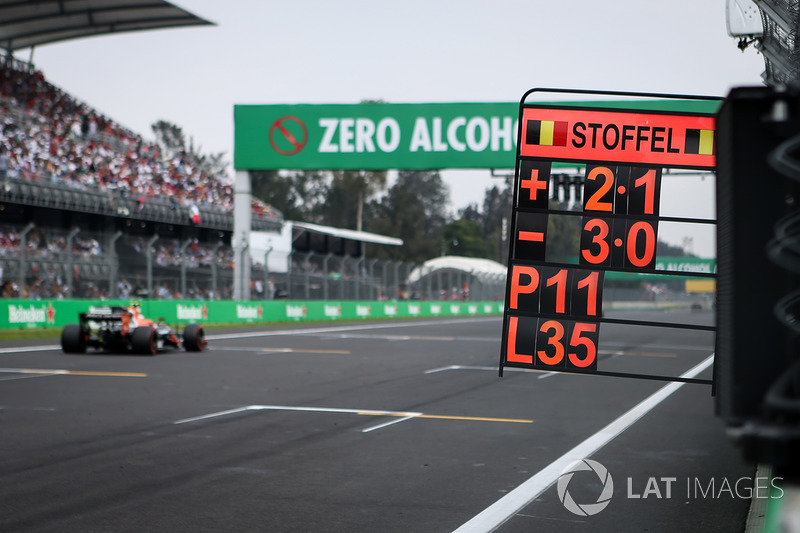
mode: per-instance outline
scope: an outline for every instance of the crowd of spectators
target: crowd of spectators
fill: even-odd
[[[21,180],[82,190],[106,192],[134,198],[142,205],[150,198],[166,198],[174,205],[188,207],[193,217],[199,217],[198,207],[231,213],[233,209],[233,189],[225,169],[206,164],[203,159],[188,151],[169,151],[122,126],[48,82],[43,74],[12,58],[0,56],[0,180]],[[108,251],[104,250],[98,237],[78,232],[69,250],[65,228],[34,228],[26,234],[25,258],[27,262],[24,287],[19,287],[22,228],[0,226],[0,297],[37,299],[75,297],[105,299],[111,293],[134,297],[143,295],[142,281],[121,279],[113,292],[109,286]],[[213,263],[225,269],[232,268],[233,254],[230,247],[212,247],[194,240],[181,254],[182,241],[163,239],[155,244],[155,265],[163,267],[208,267]],[[152,297],[203,299],[226,296],[192,283],[184,295],[180,294],[178,278],[157,280]],[[271,206],[259,200],[253,200],[253,217],[279,221],[282,215]],[[70,273],[66,262],[69,251],[76,265]],[[143,256],[146,238],[133,244]],[[67,276],[72,278],[71,288],[67,289]]]
[[[0,64],[0,177],[37,181],[82,189],[107,190],[144,199],[157,196],[171,199],[181,205],[218,208],[231,213],[233,209],[233,194],[231,182],[224,169],[212,169],[198,162],[192,154],[185,151],[168,153],[156,144],[149,142],[49,83],[41,72],[29,70],[26,65],[7,59]],[[280,220],[280,215],[273,207],[254,199],[253,212],[258,217]]]
[[[109,293],[109,258],[100,242],[103,237],[82,233],[76,234],[71,240],[72,274],[72,283],[68,285],[66,273],[70,267],[67,261],[69,249],[67,232],[54,229],[33,227],[25,236],[26,281],[24,289],[20,291],[18,267],[21,256],[23,228],[0,225],[0,298],[59,299],[70,297],[105,299]],[[194,239],[181,254],[183,243],[174,239],[163,239],[156,242],[153,248],[154,265],[162,267],[180,267],[185,259],[187,267],[192,269],[208,267],[213,263],[225,270],[233,269],[233,252],[229,246],[209,247]],[[157,281],[153,297],[163,299],[182,297],[178,288],[180,284],[179,274],[174,273]],[[117,284],[117,293],[121,298],[136,297],[146,297],[146,283],[139,276],[131,282],[123,276]],[[211,298],[215,296],[211,287],[201,288],[195,280],[188,286],[186,297],[190,299]],[[146,256],[146,238],[130,238],[129,243],[142,257]]]
[[[50,228],[33,228],[26,236],[26,259],[31,260],[43,260],[50,259],[65,260],[69,250],[67,242],[68,238],[65,232]],[[102,247],[95,236],[78,234],[73,240],[71,249],[73,260],[90,260],[98,258],[102,253]],[[22,244],[21,229],[10,226],[0,226],[0,257],[18,257]]]
[[[185,261],[187,267],[193,268],[202,267],[209,267],[212,263],[225,268],[233,268],[233,249],[228,246],[211,247],[200,243],[197,239],[193,239],[181,253],[181,248],[186,244],[176,239],[159,239],[153,246],[153,255],[155,264],[159,266],[181,266]],[[137,238],[130,241],[135,250],[141,254],[146,255],[146,238]]]

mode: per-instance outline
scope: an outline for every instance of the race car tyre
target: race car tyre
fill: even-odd
[[[201,351],[205,348],[206,344],[203,327],[198,324],[188,324],[185,329],[183,335],[183,342],[184,348],[188,351]]]
[[[131,337],[131,347],[133,352],[136,353],[146,355],[154,355],[157,353],[156,334],[155,328],[148,326],[140,326],[135,329]]]
[[[62,331],[61,340],[61,346],[64,353],[86,353],[86,336],[80,324],[67,324]]]

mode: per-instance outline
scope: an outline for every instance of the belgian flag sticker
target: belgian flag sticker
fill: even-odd
[[[564,121],[528,120],[526,128],[526,144],[530,145],[549,146],[566,146],[567,142],[568,122]]]
[[[685,148],[684,153],[688,154],[709,155],[714,155],[715,149],[714,130],[704,129],[686,129],[686,135]]]

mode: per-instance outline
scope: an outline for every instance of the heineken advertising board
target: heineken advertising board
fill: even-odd
[[[400,103],[261,105],[234,105],[234,167],[239,170],[429,170],[454,169],[514,169],[518,128],[519,103]],[[661,100],[630,102],[603,102],[604,106],[667,109],[677,106],[694,111],[713,112],[719,104],[715,102],[673,102]],[[584,106],[598,102],[574,101],[560,103],[569,106]]]
[[[338,320],[496,315],[503,312],[503,303],[487,301],[477,302],[447,301],[306,301],[290,300],[248,301],[201,301],[145,300],[139,302],[144,316],[154,319],[160,317],[169,324],[202,323],[238,324]],[[5,300],[0,307],[0,341],[4,330],[62,328],[67,324],[78,323],[80,312],[96,312],[98,308],[130,305],[130,300],[93,301],[89,300]]]

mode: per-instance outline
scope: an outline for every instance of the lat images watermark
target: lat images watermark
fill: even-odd
[[[626,477],[625,497],[632,500],[653,499],[781,499],[785,493],[780,485],[782,478],[762,476],[751,477],[747,476],[734,479],[724,477],[714,478],[663,476],[652,476],[645,478]],[[610,472],[599,462],[587,458],[570,464],[561,474],[557,481],[557,491],[560,501],[568,511],[580,516],[590,516],[600,513],[609,505],[614,494],[614,484]],[[582,482],[574,483],[570,493],[570,484],[578,474]]]
[[[568,466],[560,475],[557,482],[557,490],[559,498],[566,509],[575,514],[582,516],[592,516],[602,511],[610,502],[613,495],[613,479],[604,466],[598,462],[588,459],[584,459],[575,462]],[[580,504],[575,501],[568,490],[569,483],[573,479],[574,473],[583,471],[593,471],[603,486],[602,490],[594,503],[588,503]]]

